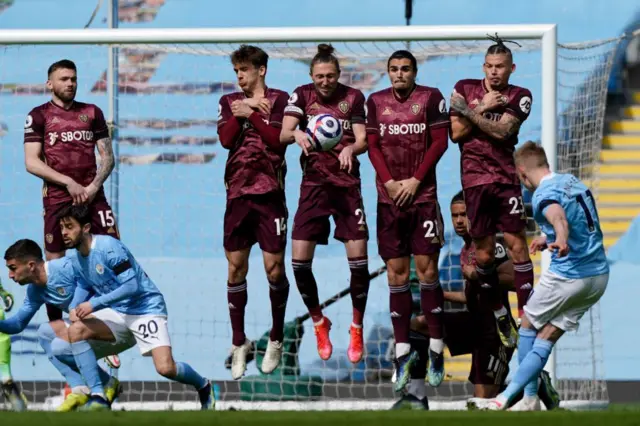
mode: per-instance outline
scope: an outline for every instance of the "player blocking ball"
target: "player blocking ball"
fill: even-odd
[[[280,140],[283,144],[297,143],[302,150],[301,162],[303,173],[300,196],[292,233],[292,261],[296,283],[314,323],[318,352],[321,359],[326,360],[332,356],[332,345],[329,335],[331,321],[324,316],[320,307],[317,284],[312,271],[312,264],[317,244],[327,245],[330,232],[329,218],[333,217],[335,225],[334,238],[345,244],[351,274],[350,281],[353,314],[350,329],[350,342],[347,353],[349,360],[353,363],[359,362],[363,355],[363,319],[369,288],[368,256],[367,251],[368,231],[361,193],[358,155],[367,151],[365,123],[365,98],[361,91],[339,83],[340,69],[338,60],[333,54],[333,47],[321,43],[310,67],[312,83],[297,87],[289,99],[285,112]],[[340,141],[330,148],[330,142],[318,144],[324,149],[318,149],[317,144],[312,143],[307,132],[325,139],[320,131],[327,131]],[[341,139],[332,130],[335,119],[340,125],[342,134]]]
[[[314,146],[317,151],[329,151],[335,147],[342,139],[342,127],[336,118],[328,114],[322,114],[314,117],[310,120],[305,131],[308,136],[310,141]]]

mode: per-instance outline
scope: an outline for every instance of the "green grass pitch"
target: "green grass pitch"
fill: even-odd
[[[248,411],[194,412],[147,412],[63,413],[32,412],[20,413],[3,412],[0,416],[3,425],[34,424],[53,426],[85,425],[98,426],[106,425],[159,426],[165,425],[216,426],[266,425],[289,426],[336,426],[341,425],[356,426],[361,424],[366,426],[389,425],[423,425],[427,422],[449,426],[540,426],[544,424],[569,426],[610,425],[620,426],[640,425],[640,410],[636,407],[618,407],[607,411],[593,412],[575,412],[563,411],[530,413],[490,412],[453,412],[437,411],[431,412],[397,411],[337,412],[286,412],[268,411],[252,412]]]

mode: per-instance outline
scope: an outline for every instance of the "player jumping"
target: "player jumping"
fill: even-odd
[[[239,379],[245,374],[248,353],[252,347],[251,342],[245,337],[244,320],[248,296],[246,278],[249,266],[248,259],[252,247],[257,241],[263,253],[263,259],[268,281],[272,315],[272,327],[261,369],[263,373],[271,373],[278,365],[282,356],[284,323],[289,287],[284,265],[284,253],[286,245],[288,211],[286,205],[284,186],[286,170],[285,154],[286,146],[280,144],[280,130],[288,97],[287,92],[267,87],[265,83],[268,55],[258,47],[243,45],[230,56],[241,91],[222,96],[219,105],[218,132],[221,144],[229,151],[225,173],[225,183],[227,190],[227,203],[224,221],[224,247],[228,265],[228,278],[227,291],[232,330],[232,379]]]
[[[113,213],[104,194],[103,185],[114,168],[114,156],[108,128],[101,109],[95,105],[75,101],[77,86],[77,67],[71,60],[62,60],[52,64],[48,70],[47,88],[51,91],[52,97],[50,101],[32,109],[26,119],[24,135],[25,164],[28,172],[43,179],[44,233],[46,260],[64,256],[65,248],[60,231],[58,215],[61,210],[71,204],[88,204],[91,213],[93,233],[104,234],[119,238],[118,230]],[[100,155],[100,166],[96,165],[96,146]]]
[[[67,313],[76,289],[76,281],[70,259],[64,257],[45,262],[39,245],[32,240],[24,239],[17,241],[6,250],[4,256],[10,279],[23,286],[27,286],[24,303],[17,312],[8,319],[0,321],[0,332],[14,335],[23,331],[43,304],[47,304]],[[46,355],[57,370],[62,374],[72,391],[56,411],[62,412],[71,411],[85,404],[89,398],[89,390],[72,357],[56,358],[52,341],[57,337],[66,341],[69,323],[60,319],[41,324],[38,329],[38,340]],[[106,399],[111,402],[117,397],[121,390],[118,379],[99,369],[100,378],[104,386]],[[90,341],[98,358],[117,353],[114,346],[109,343]],[[126,345],[118,349],[122,351],[131,347]],[[100,317],[101,312],[97,312],[95,316]]]
[[[460,146],[462,184],[470,225],[470,233],[473,238],[476,251],[478,282],[481,288],[481,301],[493,309],[503,343],[508,347],[514,347],[517,343],[517,333],[507,315],[507,307],[501,302],[495,262],[495,234],[499,231],[503,232],[506,245],[513,262],[519,317],[531,291],[533,283],[533,265],[528,254],[525,230],[526,217],[521,190],[515,170],[513,155],[521,124],[528,118],[532,103],[532,96],[530,90],[509,84],[510,75],[515,71],[512,53],[497,36],[495,42],[486,52],[484,66],[485,78],[481,80],[468,79],[457,82],[451,97],[451,139]]]
[[[439,89],[415,84],[418,62],[409,51],[401,50],[393,53],[388,60],[388,72],[392,87],[371,94],[367,102],[367,125],[369,156],[377,174],[378,205],[377,210],[377,236],[379,253],[386,264],[390,290],[390,309],[395,339],[395,354],[398,366],[395,390],[400,391],[408,384],[412,365],[416,362],[418,354],[410,348],[409,340],[412,305],[409,277],[410,261],[413,254],[420,283],[421,306],[429,326],[430,341],[428,378],[431,386],[440,386],[444,376],[444,351],[442,316],[444,299],[439,280],[438,262],[440,250],[444,241],[444,230],[437,198],[436,165],[447,149],[449,120],[444,99]]]
[[[151,356],[157,372],[164,377],[196,387],[203,410],[214,408],[215,402],[211,382],[201,376],[186,362],[174,362],[168,329],[166,304],[163,296],[126,247],[118,240],[109,236],[91,234],[91,217],[85,205],[69,207],[60,214],[63,240],[68,249],[67,256],[71,259],[75,276],[79,282],[70,309],[70,318],[73,323],[68,329],[69,343],[64,350],[60,349],[57,354],[72,354],[78,367],[91,391],[91,397],[85,408],[92,411],[109,410],[111,405],[105,398],[105,391],[100,376],[95,352],[87,340],[97,340],[111,342],[115,345],[135,343],[143,356]],[[65,342],[55,338],[53,344],[64,346]]]
[[[298,87],[291,96],[285,112],[280,141],[286,144],[297,143],[302,149],[301,163],[303,174],[298,208],[295,216],[292,237],[292,264],[297,285],[314,323],[318,352],[321,359],[328,360],[333,352],[329,334],[331,322],[321,311],[316,281],[312,271],[312,265],[316,244],[327,245],[330,232],[329,218],[333,217],[335,224],[334,238],[344,243],[351,273],[350,281],[353,316],[350,328],[350,341],[347,354],[352,363],[358,363],[363,357],[363,318],[366,306],[369,286],[368,255],[367,250],[368,232],[360,187],[359,161],[356,157],[367,150],[364,96],[361,91],[339,83],[340,69],[338,60],[333,54],[333,47],[321,43],[310,65],[310,73],[313,83]],[[330,114],[340,121],[344,131],[342,141],[329,152],[315,152],[304,130],[309,119],[318,114]]]
[[[532,253],[547,249],[552,251],[550,267],[545,270],[524,309],[525,313],[519,332],[520,340],[518,349],[519,367],[508,388],[488,404],[489,410],[504,410],[517,393],[524,388],[523,410],[536,409],[540,404],[535,392],[536,379],[548,360],[553,346],[564,333],[577,329],[580,320],[587,310],[597,303],[606,290],[609,277],[609,268],[603,244],[603,236],[594,199],[589,189],[578,179],[570,174],[551,173],[543,148],[533,142],[527,142],[515,152],[515,162],[519,178],[526,188],[534,192],[532,201],[534,218],[545,236],[535,238],[529,247]]]

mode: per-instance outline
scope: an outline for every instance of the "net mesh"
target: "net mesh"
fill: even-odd
[[[365,321],[366,360],[354,367],[346,358],[352,307],[348,296],[331,305],[325,312],[332,320],[333,358],[325,363],[318,359],[311,322],[295,323],[297,317],[307,312],[296,289],[289,293],[286,366],[267,378],[251,362],[244,380],[233,382],[224,364],[232,341],[226,299],[226,261],[222,245],[222,228],[225,205],[224,174],[226,152],[217,142],[216,121],[219,96],[236,90],[235,77],[228,56],[238,45],[202,44],[198,45],[128,45],[119,47],[118,119],[114,126],[119,152],[118,166],[105,188],[116,212],[123,240],[164,294],[170,311],[170,329],[175,360],[185,361],[215,382],[223,407],[270,409],[356,409],[387,408],[395,397],[390,383],[393,340],[388,310],[388,288],[384,275],[372,281]],[[0,117],[2,136],[0,163],[0,213],[13,225],[0,228],[0,243],[4,248],[20,237],[42,241],[41,181],[25,172],[21,139],[24,120],[30,109],[49,100],[44,83],[47,65],[65,56],[75,61],[79,70],[78,100],[97,104],[107,113],[107,46],[23,46],[5,47],[0,58]],[[559,46],[558,66],[560,126],[558,144],[559,171],[570,171],[595,183],[611,57],[617,40]],[[447,98],[457,80],[482,77],[483,54],[491,42],[480,40],[462,42],[334,43],[342,68],[341,81],[368,94],[387,86],[386,59],[394,50],[410,48],[419,61],[418,83],[438,87]],[[607,401],[602,368],[602,347],[599,311],[595,308],[585,317],[580,332],[562,339],[555,361],[559,389],[565,400]],[[122,367],[114,372],[126,386],[119,404],[142,409],[197,408],[195,391],[159,378],[152,364],[134,349],[121,355]],[[36,326],[47,319],[41,311],[24,333],[13,337],[13,373],[33,403],[49,409],[61,402],[61,380],[37,344]],[[308,65],[315,52],[315,43],[291,43],[260,45],[270,54],[267,85],[292,92],[295,87],[309,82]],[[521,140],[540,140],[541,112],[541,59],[539,42],[526,40],[513,49],[517,69],[511,83],[531,89],[534,99],[531,115],[521,129]],[[250,258],[246,335],[259,343],[270,326],[268,287],[257,248]],[[334,241],[318,250],[313,265],[322,301],[348,287],[349,269],[342,245]],[[470,356],[450,357],[447,351],[446,380],[438,389],[429,389],[432,408],[461,408],[473,391],[468,382]],[[450,198],[460,190],[459,150],[453,144],[438,165],[439,200],[446,220]],[[370,270],[382,265],[375,242],[376,194],[373,169],[366,158],[362,163],[362,189],[371,237],[369,244]],[[461,243],[447,223],[446,245],[442,252],[440,264],[442,286],[453,291],[462,289],[459,256]],[[298,165],[299,150],[294,146],[288,149],[287,199],[290,215],[295,212],[301,175]],[[7,286],[19,299],[24,290],[12,284]],[[287,251],[287,274],[293,276]],[[541,271],[536,257],[536,277]]]

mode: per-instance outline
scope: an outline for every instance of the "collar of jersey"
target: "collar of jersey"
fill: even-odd
[[[554,172],[550,172],[550,173],[541,178],[540,183],[540,185],[545,181],[553,178],[556,174]]]

